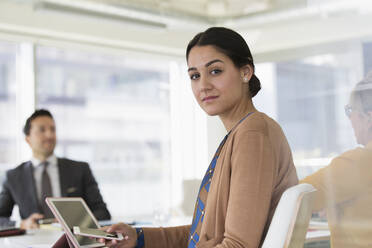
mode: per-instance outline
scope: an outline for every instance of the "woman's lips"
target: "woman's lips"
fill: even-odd
[[[207,96],[209,97],[205,97],[201,100],[204,102],[209,102],[219,97],[217,96]]]

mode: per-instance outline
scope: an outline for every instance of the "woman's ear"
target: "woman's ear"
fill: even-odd
[[[248,83],[251,78],[253,74],[253,68],[249,65],[248,64],[243,66],[240,69],[240,73],[243,81]]]

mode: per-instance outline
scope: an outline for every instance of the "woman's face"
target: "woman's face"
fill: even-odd
[[[249,66],[237,68],[229,57],[215,49],[212,45],[205,46],[196,46],[191,49],[188,59],[188,72],[191,80],[192,90],[197,101],[201,108],[209,115],[220,115],[227,114],[232,110],[242,104],[249,98],[247,92],[248,84],[243,84],[243,77],[245,77],[249,80],[252,75],[251,70]]]

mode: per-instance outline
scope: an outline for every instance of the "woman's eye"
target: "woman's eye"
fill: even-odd
[[[218,69],[213,69],[213,71],[212,69],[210,73],[213,75],[214,75],[218,74],[222,72],[222,70]]]
[[[195,80],[199,78],[201,76],[197,73],[193,73],[195,74],[191,74],[190,77],[191,80]]]

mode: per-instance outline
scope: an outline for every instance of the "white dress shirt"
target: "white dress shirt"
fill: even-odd
[[[53,197],[61,197],[61,192],[59,176],[59,172],[57,162],[57,158],[54,154],[49,157],[45,160],[49,163],[47,167],[47,171],[49,175],[52,188]],[[42,178],[43,166],[41,161],[33,157],[31,160],[33,167],[33,173],[35,181],[37,194],[37,197],[40,203],[41,197],[41,191],[42,185],[41,187],[42,181],[41,183]]]

